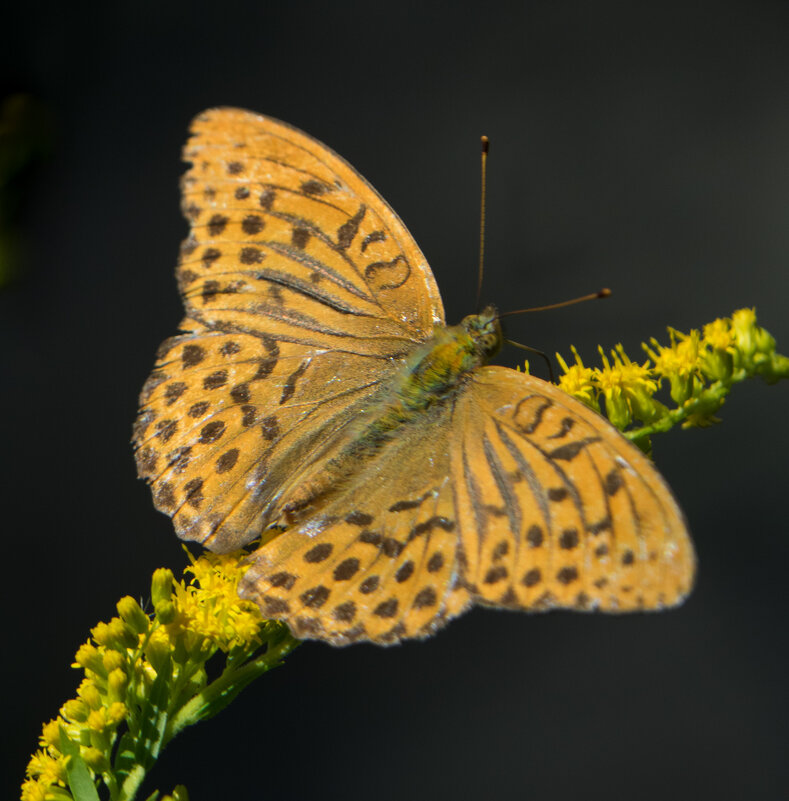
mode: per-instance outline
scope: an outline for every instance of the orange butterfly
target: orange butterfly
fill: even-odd
[[[430,634],[475,603],[517,609],[565,608],[616,611],[663,608],[681,602],[692,586],[695,558],[682,513],[650,461],[600,416],[542,379],[487,363],[502,343],[493,308],[447,328],[437,286],[426,260],[396,214],[362,177],[327,147],[282,122],[240,110],[209,109],[195,120],[184,157],[193,164],[183,180],[183,207],[192,229],[183,245],[177,274],[187,313],[179,334],[162,344],[156,368],[144,387],[134,437],[139,474],[152,485],[156,508],[172,516],[178,536],[226,552],[262,536],[240,590],[270,617],[286,621],[296,636],[343,644],[363,640],[385,643]]]

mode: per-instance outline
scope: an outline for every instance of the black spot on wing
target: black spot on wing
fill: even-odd
[[[404,255],[399,254],[390,261],[379,261],[368,264],[365,269],[365,278],[374,291],[397,289],[404,285],[410,276],[410,266]]]
[[[281,405],[288,401],[293,395],[295,393],[297,381],[304,373],[311,362],[309,358],[302,361],[296,369],[287,379],[283,388],[279,403]]]
[[[582,452],[587,446],[601,441],[601,437],[593,436],[571,442],[549,451],[547,455],[552,459],[557,460],[570,461]]]
[[[361,245],[361,251],[364,252],[369,245],[376,242],[386,241],[386,233],[380,230],[376,230],[364,238]]]
[[[366,213],[366,206],[362,204],[356,214],[339,227],[337,231],[337,248],[345,250],[350,246],[358,231],[360,225]]]
[[[506,475],[506,471],[486,433],[483,436],[483,448],[489,469],[502,499],[509,522],[510,530],[515,538],[519,536],[522,524],[522,518],[520,506],[517,496],[512,490],[512,486]]]

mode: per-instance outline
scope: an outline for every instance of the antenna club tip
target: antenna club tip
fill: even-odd
[[[613,292],[608,288],[603,288],[597,293],[597,297],[603,299],[601,298],[606,298],[610,296]]]
[[[483,134],[481,137],[481,145],[483,153],[487,154],[489,150],[489,138]]]

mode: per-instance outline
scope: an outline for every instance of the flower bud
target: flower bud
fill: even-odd
[[[168,624],[174,621],[177,612],[175,604],[170,600],[163,600],[155,605],[155,611],[156,619],[162,624]]]
[[[170,656],[171,648],[166,639],[157,639],[150,640],[145,649],[145,656],[158,675],[169,669]]]
[[[120,616],[128,626],[138,634],[142,634],[147,633],[150,624],[150,620],[135,599],[130,596],[125,596],[118,601],[117,609]]]
[[[106,676],[106,671],[103,664],[102,655],[92,643],[88,642],[80,646],[75,656],[75,666],[81,667],[102,676]],[[93,629],[95,639],[95,631],[100,627],[98,626]],[[105,624],[98,624],[102,626]]]
[[[629,425],[632,420],[631,412],[626,400],[621,392],[615,392],[605,391],[606,414],[613,425],[618,429],[623,430]]]
[[[93,683],[88,680],[84,680],[81,684],[77,691],[79,696],[91,710],[96,710],[102,707],[102,700],[101,695],[97,687]]]
[[[108,674],[114,670],[125,666],[126,662],[125,655],[120,653],[117,651],[112,651],[108,650],[103,653],[102,659],[103,665],[107,673]]]
[[[86,763],[95,773],[100,774],[112,769],[104,753],[97,748],[90,746],[80,750],[80,754]]]
[[[128,678],[125,672],[118,667],[108,675],[108,696],[111,701],[115,702],[122,701],[125,697]]]
[[[85,700],[77,698],[67,700],[61,709],[62,716],[70,721],[77,722],[83,722],[86,720],[90,710]]]
[[[173,575],[172,571],[166,568],[159,568],[154,571],[152,578],[151,589],[152,601],[155,606],[164,601],[169,601],[172,595],[173,581]]]

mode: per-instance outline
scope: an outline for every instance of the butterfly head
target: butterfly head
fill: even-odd
[[[496,309],[490,304],[481,313],[469,315],[462,320],[461,324],[473,341],[476,349],[480,354],[485,362],[495,356],[502,346],[503,338],[501,327]]]

